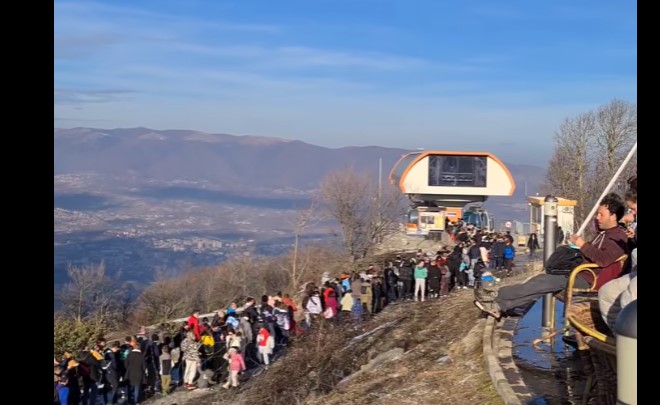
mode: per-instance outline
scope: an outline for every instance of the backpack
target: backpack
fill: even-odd
[[[133,347],[129,346],[128,347],[121,351],[120,354],[120,359],[122,360],[126,360],[128,356],[131,352]]]
[[[368,292],[368,289],[366,284],[362,284],[360,290],[361,294],[365,294],[365,296]]]
[[[231,329],[237,330],[239,326],[239,322],[235,317],[231,316],[228,316],[225,322],[233,328]]]
[[[290,328],[289,316],[285,313],[278,312],[275,315],[278,327],[279,327],[284,330],[289,330]]]
[[[341,285],[343,289],[343,292],[348,292],[346,291],[350,290],[350,279],[348,278],[341,280]]]
[[[563,245],[556,248],[556,249],[545,262],[545,270],[547,274],[568,276],[573,269],[587,260],[579,249],[572,248],[567,245]]]
[[[79,362],[78,365],[78,370],[81,377],[89,377],[90,375],[90,367],[87,363],[81,362]]]

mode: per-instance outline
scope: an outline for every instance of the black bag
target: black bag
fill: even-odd
[[[545,266],[545,270],[547,274],[568,276],[574,268],[586,261],[586,259],[580,250],[572,248],[566,245],[556,247],[556,249],[546,261]]]

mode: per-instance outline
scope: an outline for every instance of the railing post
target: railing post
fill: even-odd
[[[616,339],[617,377],[617,405],[637,405],[637,300],[634,300],[624,307],[617,317],[615,325]]]
[[[555,250],[556,246],[556,234],[558,210],[558,199],[552,195],[547,195],[544,200],[544,268],[546,262]],[[550,321],[555,319],[552,315],[552,293],[548,293],[543,298],[542,327],[545,333],[550,332],[554,327],[553,322]]]

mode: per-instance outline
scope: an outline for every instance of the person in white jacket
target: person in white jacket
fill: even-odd
[[[310,326],[313,318],[317,318],[323,311],[319,290],[314,290],[308,300],[305,306],[305,316],[307,325]]]

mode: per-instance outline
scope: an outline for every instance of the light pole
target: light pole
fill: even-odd
[[[534,232],[533,229],[533,207],[531,202],[528,202],[529,212],[529,232],[530,234]]]

